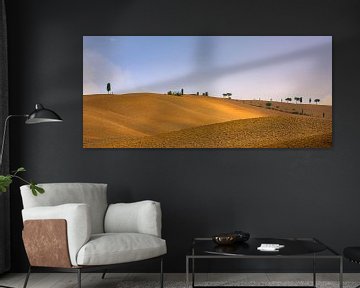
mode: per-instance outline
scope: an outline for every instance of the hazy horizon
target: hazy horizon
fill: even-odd
[[[320,98],[320,104],[332,105],[332,36],[327,36],[83,36],[83,94],[106,94],[106,84],[110,82],[114,94],[141,92],[164,93],[170,90],[177,91],[184,89],[184,93],[189,94],[208,92],[210,96],[220,96],[224,93],[232,93],[232,98],[244,100],[258,99],[279,101],[288,97],[304,97],[303,103],[308,103],[308,98]]]

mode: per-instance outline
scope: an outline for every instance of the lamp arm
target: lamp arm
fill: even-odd
[[[0,169],[2,165],[2,164],[4,149],[6,138],[7,127],[8,125],[9,119],[16,117],[23,117],[25,118],[29,116],[27,114],[23,114],[21,115],[8,115],[5,120],[4,124],[3,133],[1,149],[0,154]]]

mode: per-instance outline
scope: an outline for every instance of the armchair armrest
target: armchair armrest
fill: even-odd
[[[154,201],[146,200],[141,202],[110,204],[105,216],[104,228],[106,233],[132,233],[140,233],[153,235],[161,238],[161,210],[160,203]]]
[[[29,220],[64,219],[66,222],[66,227],[68,247],[70,259],[73,266],[77,265],[76,257],[79,250],[89,240],[91,233],[91,225],[89,209],[88,205],[84,204],[63,204],[65,205],[35,207],[22,210],[22,214],[24,223]],[[41,239],[41,235],[35,235],[33,241],[38,241]],[[43,244],[49,245],[49,243],[45,243]]]

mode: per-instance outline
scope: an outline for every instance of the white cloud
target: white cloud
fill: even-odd
[[[129,73],[113,63],[105,57],[98,53],[89,49],[84,49],[83,60],[83,94],[91,94],[106,93],[106,85],[109,81],[111,84],[113,91],[132,88],[132,83],[131,78]]]
[[[321,101],[320,104],[328,105],[332,105],[332,95],[330,94],[326,94],[328,95],[324,95],[321,99],[320,97]]]

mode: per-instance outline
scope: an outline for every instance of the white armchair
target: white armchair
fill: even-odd
[[[107,205],[107,184],[79,183],[56,183],[52,184],[40,184],[45,190],[44,194],[34,197],[28,185],[22,186],[21,191],[24,208],[22,212],[24,224],[23,237],[25,247],[30,264],[29,270],[24,284],[25,288],[32,270],[42,267],[78,273],[78,287],[81,288],[81,272],[85,271],[104,270],[110,269],[118,264],[149,259],[159,257],[161,261],[161,288],[163,284],[162,256],[167,254],[166,241],[161,238],[161,211],[159,203],[152,201],[144,201],[126,204],[124,203]]]

